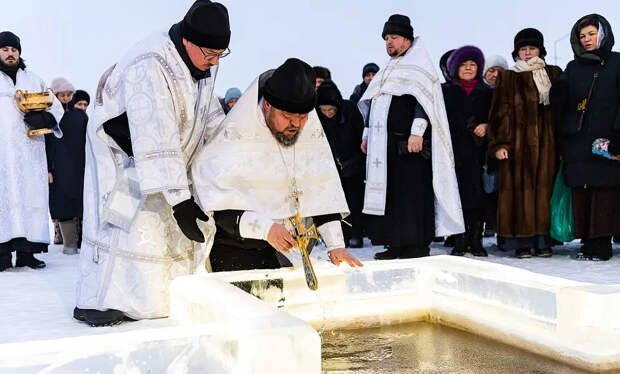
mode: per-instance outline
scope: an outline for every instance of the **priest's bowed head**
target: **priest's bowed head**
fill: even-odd
[[[207,71],[213,66],[218,65],[219,59],[226,56],[231,52],[228,48],[231,34],[228,13],[226,7],[219,3],[206,0],[197,0],[188,11],[183,20],[178,24],[183,41],[183,44],[192,63],[195,67],[201,71]]]
[[[285,63],[275,70],[267,80],[263,90],[265,120],[272,133],[279,143],[287,147],[294,144],[306,123],[308,118],[308,113],[314,109],[316,102],[315,83],[315,72],[307,63],[295,58],[289,58]]]

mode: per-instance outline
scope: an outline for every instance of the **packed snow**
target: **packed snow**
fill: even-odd
[[[75,285],[78,275],[78,266],[79,256],[62,255],[62,245],[51,245],[48,253],[37,256],[48,264],[45,269],[14,268],[0,273],[0,283],[3,287],[3,294],[0,300],[0,327],[3,332],[0,336],[0,344],[67,337],[115,332],[165,326],[173,322],[166,319],[148,320],[123,324],[113,327],[92,328],[73,319],[72,315],[75,299]],[[620,246],[614,244],[614,256],[610,261],[604,262],[580,261],[573,259],[579,246],[578,241],[562,247],[555,247],[553,258],[515,259],[512,253],[499,251],[494,245],[495,239],[485,239],[485,246],[489,252],[489,258],[476,258],[482,261],[489,261],[517,267],[534,272],[583,282],[599,284],[620,284]],[[373,254],[384,249],[379,246],[371,246],[367,240],[364,248],[350,250],[363,261],[373,261]],[[327,261],[327,256],[324,248],[317,247],[312,254],[314,261]],[[431,255],[449,254],[450,250],[439,243],[433,243]]]

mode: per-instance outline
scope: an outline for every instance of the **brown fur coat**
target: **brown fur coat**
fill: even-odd
[[[544,106],[538,103],[539,97],[531,72],[518,73],[510,70],[505,70],[498,76],[489,118],[489,155],[494,156],[497,150],[504,148],[508,150],[508,159],[499,161],[499,194],[497,220],[498,236],[507,237],[531,237],[537,235],[548,235],[550,226],[550,200],[558,164],[558,158],[556,149],[554,116],[550,105]],[[547,66],[546,69],[552,85],[560,79],[561,69],[555,66]]]

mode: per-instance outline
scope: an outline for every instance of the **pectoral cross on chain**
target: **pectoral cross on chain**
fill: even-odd
[[[292,178],[294,179],[291,182],[291,189],[290,187],[291,192],[289,196],[290,197],[291,197],[294,203],[297,213],[299,213],[300,204],[299,200],[302,195],[303,195],[303,191],[297,187],[297,184],[296,179]]]

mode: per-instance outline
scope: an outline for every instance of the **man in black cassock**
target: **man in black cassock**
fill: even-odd
[[[365,118],[365,128],[361,147],[368,155],[364,213],[385,217],[382,223],[387,250],[376,254],[375,259],[388,259],[429,256],[429,244],[435,236],[462,231],[462,215],[458,198],[451,195],[458,195],[454,174],[454,164],[443,102],[436,73],[419,39],[413,37],[413,29],[407,16],[395,14],[386,22],[382,34],[390,60],[387,65],[377,73],[358,105]]]

